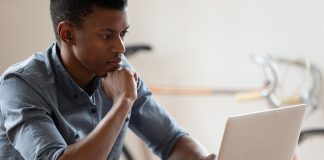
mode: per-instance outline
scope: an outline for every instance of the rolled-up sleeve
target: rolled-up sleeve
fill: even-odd
[[[163,107],[158,103],[156,101],[152,96],[152,94],[145,84],[140,80],[138,83],[138,98],[133,107],[130,122],[130,127],[132,131],[136,134],[142,139],[143,139],[147,146],[152,149],[154,153],[163,159],[167,159],[171,150],[178,139],[183,136],[188,134],[182,129]]]
[[[0,105],[2,120],[9,139],[11,143],[24,159],[39,159],[54,160],[59,158],[60,154],[62,154],[67,145],[55,125],[51,116],[51,112],[50,108],[40,93],[22,78],[15,75],[9,75],[1,80],[0,89],[1,96],[0,101]]]

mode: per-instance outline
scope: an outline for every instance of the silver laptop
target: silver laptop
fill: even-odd
[[[296,106],[292,106],[245,114],[233,116],[229,117],[226,126],[221,145],[217,160],[292,160],[300,133],[302,121],[305,113],[305,105],[298,105]]]

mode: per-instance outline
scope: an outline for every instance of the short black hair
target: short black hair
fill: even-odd
[[[97,7],[105,9],[111,9],[122,10],[126,8],[127,6],[127,0],[50,0],[50,12],[54,29],[55,35],[58,42],[60,40],[56,29],[57,25],[61,22],[66,20],[76,27],[82,27],[83,18],[92,13],[93,9],[93,7]]]

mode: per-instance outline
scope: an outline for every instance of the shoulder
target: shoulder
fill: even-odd
[[[21,62],[15,64],[9,67],[2,75],[0,81],[2,86],[3,85],[4,85],[6,81],[13,79],[18,78],[23,80],[30,85],[39,87],[40,88],[48,87],[54,82],[54,78],[50,60],[51,49],[49,48],[43,52],[39,52],[34,54],[25,60]]]
[[[32,106],[46,106],[52,102],[56,102],[55,93],[55,79],[54,74],[52,70],[50,56],[50,49],[43,52],[37,53],[34,54],[27,59],[11,66],[3,73],[0,79],[0,93],[5,92],[0,98],[0,105],[4,111],[6,109],[11,110],[7,107],[20,108],[26,106],[26,104],[36,104]],[[51,110],[46,107],[47,112]]]

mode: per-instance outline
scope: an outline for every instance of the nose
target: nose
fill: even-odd
[[[123,40],[119,35],[118,37],[116,37],[113,43],[112,47],[112,51],[115,53],[119,54],[123,54],[125,51],[126,50],[125,47]]]

